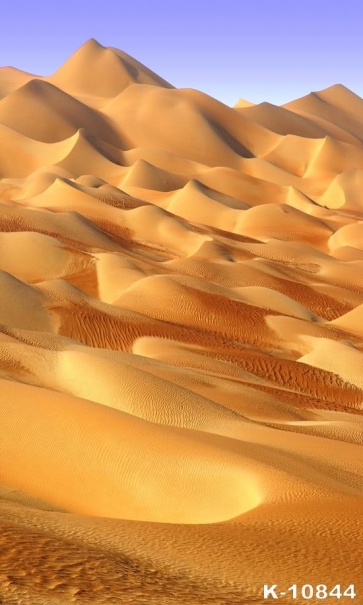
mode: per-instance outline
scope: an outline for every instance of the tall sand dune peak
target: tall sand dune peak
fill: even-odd
[[[48,79],[67,92],[110,98],[117,95],[129,85],[136,82],[169,88],[174,87],[127,54],[119,50],[103,46],[93,38],[86,42]]]

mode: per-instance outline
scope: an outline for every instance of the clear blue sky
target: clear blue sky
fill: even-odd
[[[57,69],[79,46],[92,36],[105,46],[117,47],[133,56],[177,87],[198,88],[231,106],[241,97],[256,103],[265,100],[279,104],[340,82],[363,97],[363,0],[218,0],[212,1],[164,0],[13,0],[3,2],[1,8],[0,65],[10,65],[40,75],[48,75]]]

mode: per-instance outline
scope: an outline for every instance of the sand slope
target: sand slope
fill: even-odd
[[[277,584],[285,591],[293,584],[355,585],[357,595],[362,595],[363,493],[363,248],[362,244],[363,100],[340,84],[279,107],[267,102],[255,105],[242,99],[232,109],[196,89],[177,89],[123,51],[103,46],[93,39],[85,43],[52,76],[35,76],[10,67],[0,68],[0,436],[0,604],[51,605],[121,603],[157,605],[234,605],[263,603],[262,584]],[[300,593],[294,603],[307,603]],[[321,603],[315,595],[308,603]]]

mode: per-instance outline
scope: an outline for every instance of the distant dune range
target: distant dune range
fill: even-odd
[[[268,103],[254,104],[241,99],[233,109],[197,90],[177,89],[124,52],[89,40],[53,75],[43,78],[5,66],[0,71],[0,604],[47,605],[123,603],[159,605],[263,604],[262,585],[278,584],[282,591],[293,585],[355,586],[358,597],[363,587],[363,100],[340,84],[278,107]],[[300,595],[293,603],[307,603]]]

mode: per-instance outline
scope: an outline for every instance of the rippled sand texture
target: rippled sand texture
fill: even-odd
[[[281,592],[293,584],[355,585],[358,605],[363,599],[363,100],[340,84],[280,107],[242,101],[232,109],[197,90],[177,89],[124,53],[89,40],[53,75],[44,79],[4,66],[0,75],[0,603],[31,605],[110,603],[165,605],[230,605],[263,603],[262,584],[278,584]]]

